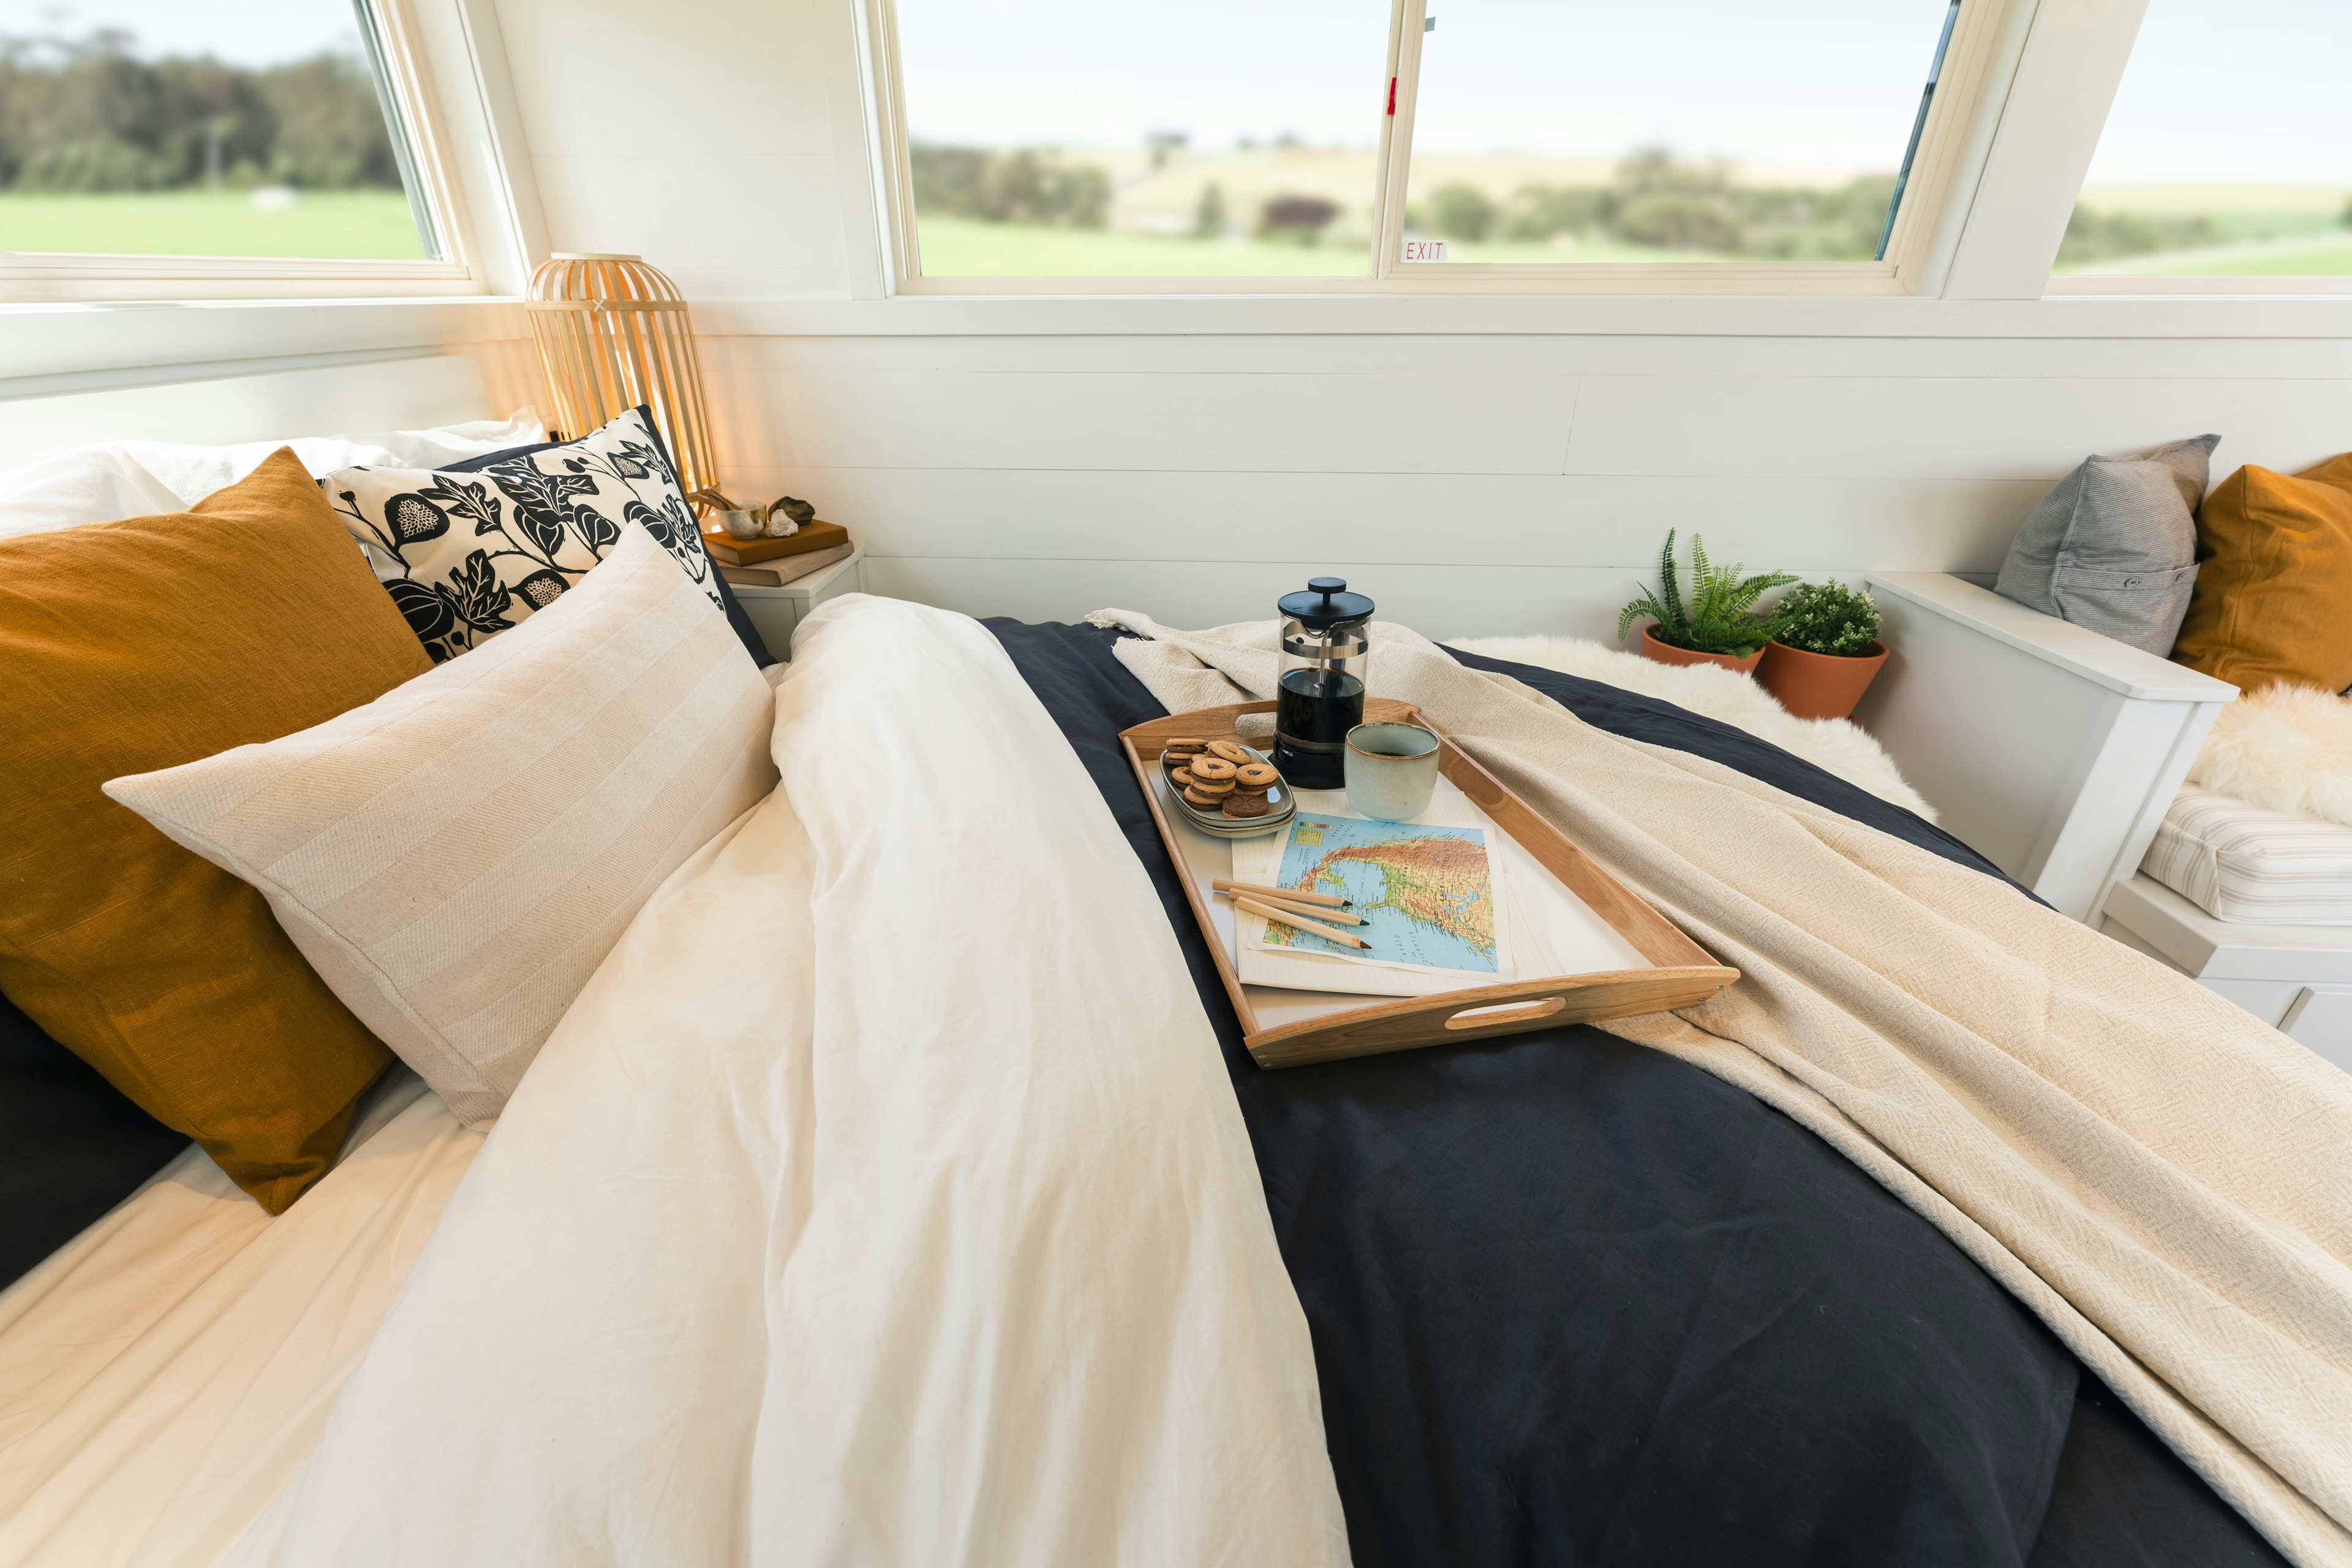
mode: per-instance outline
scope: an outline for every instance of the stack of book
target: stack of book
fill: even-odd
[[[779,587],[847,558],[854,549],[844,528],[820,520],[806,523],[792,535],[781,538],[763,537],[745,542],[721,532],[702,534],[706,549],[727,582],[739,586]]]

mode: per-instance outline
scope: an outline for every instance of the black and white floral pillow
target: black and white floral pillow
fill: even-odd
[[[607,553],[628,521],[641,524],[724,611],[716,575],[674,471],[640,411],[631,411],[585,438],[465,471],[352,468],[321,480],[330,500],[436,664],[470,649],[552,602]]]

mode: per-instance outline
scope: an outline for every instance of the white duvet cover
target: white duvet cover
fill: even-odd
[[[992,638],[968,618],[856,596],[829,603],[805,626],[779,692],[773,749],[784,785],[681,868],[646,908],[549,1041],[451,1203],[309,1463],[248,1536],[237,1561],[289,1564],[878,1564],[1338,1563],[1347,1559],[1306,1325],[1277,1253],[1244,1127],[1166,914],[1084,771]]]

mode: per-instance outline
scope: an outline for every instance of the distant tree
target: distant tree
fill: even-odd
[[[1701,250],[1735,254],[1740,247],[1741,229],[1736,211],[1719,194],[1706,191],[1662,189],[1630,196],[1619,209],[1615,225],[1622,237],[1642,245],[1674,250]]]
[[[1495,226],[1499,213],[1496,203],[1483,192],[1466,184],[1451,184],[1438,188],[1429,198],[1426,218],[1428,226],[1444,237],[1474,243],[1485,239]]]
[[[2191,248],[2217,244],[2220,237],[2210,218],[2203,216],[2171,216],[2126,212],[2100,213],[2078,204],[2070,216],[2056,258],[2059,265],[2074,265],[2109,258]]]
[[[1286,194],[1267,200],[1261,209],[1259,233],[1265,237],[1287,238],[1308,246],[1318,242],[1322,231],[1339,216],[1337,204],[1323,197]]]
[[[1587,233],[1612,219],[1619,200],[1615,190],[1604,187],[1553,187],[1529,185],[1521,187],[1505,206],[1498,223],[1500,235],[1507,240],[1547,242],[1563,233]]]
[[[398,166],[371,73],[351,58],[328,54],[257,71],[208,58],[168,57],[150,63],[133,57],[131,35],[108,30],[67,42],[0,38],[0,188],[80,191],[167,189],[215,183],[251,184],[266,179],[324,188],[400,185]]]
[[[1189,133],[1179,131],[1164,131],[1146,133],[1145,143],[1150,153],[1152,168],[1157,169],[1164,167],[1172,153],[1187,146],[1189,142]]]
[[[325,55],[259,72],[255,84],[278,127],[267,163],[269,175],[291,185],[323,187],[359,186],[398,187],[401,174],[372,73],[349,58]]]
[[[1214,238],[1223,235],[1226,221],[1226,207],[1221,184],[1212,181],[1203,185],[1196,210],[1192,229],[1193,236],[1202,238]]]
[[[1096,164],[1065,163],[1051,154],[1027,149],[1008,152],[919,144],[910,146],[912,183],[919,212],[1034,226],[1100,228],[1107,226],[1110,199],[1109,175]]]

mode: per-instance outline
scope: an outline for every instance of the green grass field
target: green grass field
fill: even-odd
[[[404,195],[395,191],[309,192],[280,206],[257,205],[247,193],[189,191],[91,194],[0,194],[0,252],[17,252],[417,260],[425,255]]]
[[[950,218],[926,218],[921,221],[922,270],[934,278],[1084,277],[1357,278],[1367,276],[1368,251],[1361,246],[1329,243],[1313,247],[1255,240],[1240,243],[1097,230],[1041,227]],[[2260,239],[2194,250],[2108,258],[2060,269],[2069,276],[2341,276],[2352,274],[2352,232],[2337,227],[2287,238]],[[1670,261],[1699,263],[1723,258],[1689,251],[1655,250],[1622,245],[1452,244],[1447,259],[1457,263]]]
[[[2279,239],[2260,239],[2197,249],[2111,258],[2060,268],[2060,275],[2126,277],[2246,276],[2305,277],[2352,275],[2352,232],[2340,227]]]
[[[923,273],[932,277],[1308,277],[1360,278],[1369,275],[1369,247],[1333,241],[1313,247],[1254,240],[1240,243],[1093,229],[1056,228],[928,216],[919,221]],[[1610,245],[1563,247],[1543,244],[1452,244],[1448,261],[1509,262],[1709,260],[1704,254]]]

